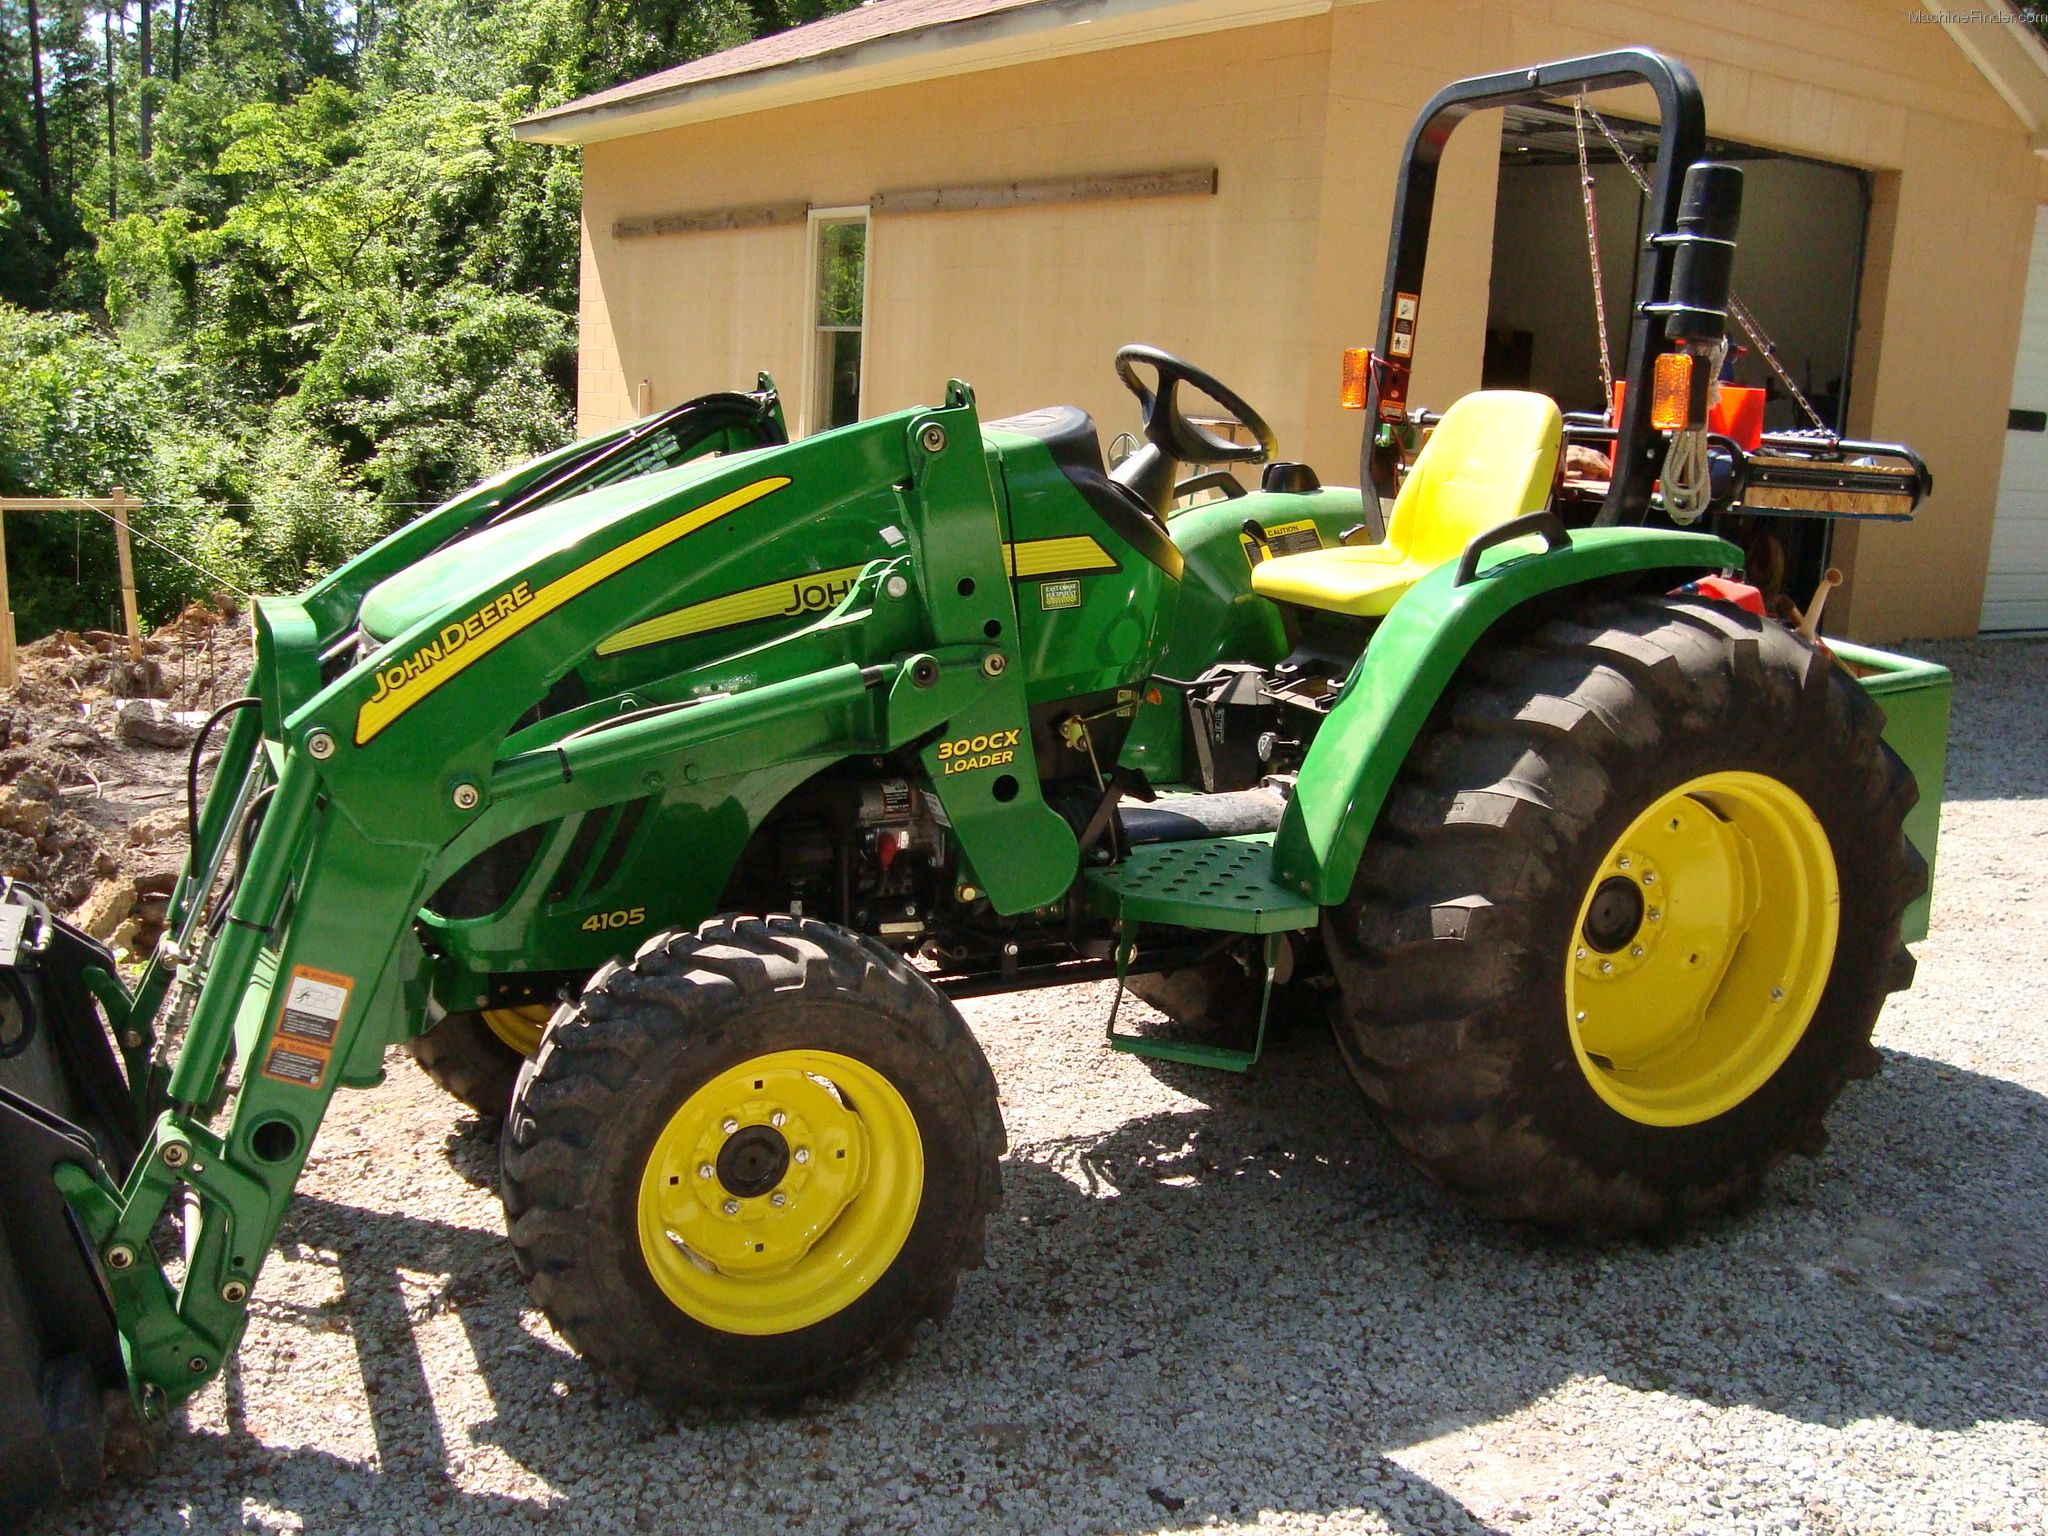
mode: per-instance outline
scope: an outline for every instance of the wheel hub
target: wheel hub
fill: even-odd
[[[719,1152],[715,1165],[718,1182],[731,1194],[743,1199],[769,1194],[781,1181],[790,1164],[790,1146],[774,1125],[756,1124],[743,1127],[728,1138]]]
[[[1613,1109],[1646,1125],[1691,1125],[1725,1113],[1764,1085],[1796,1047],[1817,1008],[1832,966],[1841,901],[1836,868],[1827,834],[1799,794],[1775,778],[1730,770],[1693,779],[1653,801],[1611,847],[1589,884],[1565,973],[1567,1018],[1575,1054],[1590,1085]]]
[[[677,1107],[650,1147],[640,1180],[639,1225],[641,1251],[658,1286],[687,1315],[728,1332],[763,1335],[804,1327],[843,1308],[880,1278],[907,1239],[922,1198],[924,1153],[915,1117],[891,1081],[863,1062],[827,1051],[792,1049],[750,1059],[702,1084]]]
[[[1587,945],[1602,954],[1612,954],[1621,950],[1634,938],[1642,923],[1646,907],[1642,889],[1633,878],[1617,874],[1601,882],[1594,892],[1581,932]]]

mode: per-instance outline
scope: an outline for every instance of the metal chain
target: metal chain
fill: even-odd
[[[1763,360],[1814,426],[1821,431],[1832,434],[1835,429],[1823,420],[1791,376],[1769,338],[1746,305],[1731,290],[1728,311],[1757,349]],[[1646,198],[1651,195],[1651,183],[1602,117],[1582,96],[1579,101]],[[1581,152],[1583,165],[1583,139]]]
[[[1584,112],[1589,109],[1582,91],[1574,101],[1575,128],[1581,188],[1587,232],[1595,314],[1598,331],[1600,372],[1603,386],[1603,399],[1611,410],[1614,397],[1614,383],[1608,327],[1604,298],[1604,282],[1599,244],[1599,230],[1594,181],[1590,169],[1585,133]]]

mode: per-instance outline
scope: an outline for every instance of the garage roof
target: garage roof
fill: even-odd
[[[540,143],[578,144],[941,75],[1328,11],[1333,0],[871,0],[857,8],[610,88],[528,117],[515,127],[519,138]]]
[[[530,116],[515,126],[522,141],[581,144],[938,76],[1325,12],[1334,0],[868,0],[854,9],[682,64]],[[2048,48],[2007,2],[1988,6],[2011,24],[1985,24],[1984,12],[1935,12],[1935,18],[2026,127],[2035,153],[2048,158]]]

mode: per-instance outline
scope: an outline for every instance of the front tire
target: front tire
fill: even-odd
[[[984,1219],[1000,1202],[998,1159],[1006,1145],[992,1075],[956,1009],[896,954],[815,919],[721,918],[649,941],[631,961],[600,969],[521,1075],[503,1144],[503,1193],[513,1247],[533,1294],[562,1335],[607,1376],[665,1403],[787,1405],[814,1391],[841,1391],[907,1347],[921,1319],[945,1315],[960,1271],[981,1262]]]
[[[1912,962],[1899,940],[1902,910],[1925,887],[1925,867],[1901,829],[1918,787],[1880,736],[1884,718],[1860,686],[1784,627],[1708,599],[1665,597],[1604,606],[1475,655],[1426,728],[1390,797],[1347,902],[1324,923],[1344,995],[1337,1034],[1345,1060],[1402,1145],[1430,1176],[1482,1212],[1579,1230],[1649,1232],[1746,1203],[1787,1154],[1820,1149],[1825,1115],[1850,1078],[1877,1070],[1870,1034],[1886,994],[1910,983]]]

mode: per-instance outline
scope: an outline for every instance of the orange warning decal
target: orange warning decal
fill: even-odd
[[[301,1087],[316,1088],[322,1085],[354,984],[350,977],[302,965],[293,967],[273,1037],[261,1071],[264,1076]]]

